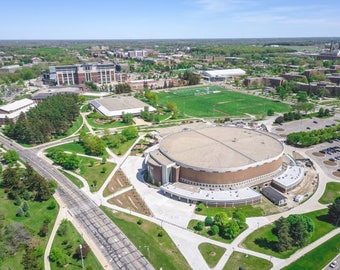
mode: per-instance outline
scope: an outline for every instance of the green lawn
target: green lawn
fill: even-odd
[[[119,145],[118,147],[110,148],[110,150],[117,155],[124,155],[130,148],[134,143],[136,140],[136,138],[129,140]]]
[[[158,93],[159,100],[158,102],[160,106],[166,106],[167,103],[174,102],[177,104],[179,111],[191,116],[200,117],[228,117],[243,116],[247,113],[254,115],[260,115],[267,114],[268,109],[272,109],[276,112],[287,112],[291,109],[289,105],[276,101],[269,100],[261,97],[230,91],[214,86],[209,86],[209,94],[199,94],[195,95],[195,93],[206,93],[206,87],[196,87],[192,88]],[[217,91],[217,93],[212,93],[213,91]]]
[[[70,136],[71,135],[78,130],[81,126],[83,122],[83,119],[81,115],[79,115],[76,120],[73,124],[71,128],[66,132],[66,136]]]
[[[58,267],[55,261],[50,263],[52,270],[61,269],[82,269],[82,264],[81,259],[78,259],[76,255],[76,250],[80,244],[84,245],[85,242],[81,236],[69,221],[66,221],[67,225],[67,229],[64,235],[60,235],[56,234],[52,245],[51,250],[56,248],[62,250],[67,257],[67,262],[66,266]],[[93,269],[98,270],[103,268],[91,250],[84,259],[84,265],[85,269]]]
[[[335,257],[339,254],[340,248],[340,234],[338,234],[333,237],[327,241],[303,256],[296,261],[282,269],[289,270],[293,270],[297,269],[302,270],[318,269],[322,269]]]
[[[95,122],[95,119],[88,117],[86,117],[86,119],[89,125],[90,125],[95,129],[101,129],[114,128],[127,126],[127,124],[120,121],[111,121],[100,124],[102,123],[99,123]]]
[[[155,269],[174,270],[180,269],[182,270],[191,269],[183,256],[166,232],[162,228],[155,224],[146,220],[145,219],[141,225],[136,224],[139,218],[122,213],[117,212],[113,214],[112,210],[103,206],[102,208],[107,215],[123,232],[148,260],[152,264]],[[158,236],[160,232],[162,232],[162,236]]]
[[[198,234],[211,239],[214,240],[225,243],[230,243],[235,239],[227,239],[220,236],[216,234],[217,235],[210,235],[209,233],[210,227],[208,226],[206,227],[202,230],[201,231],[195,230],[195,226],[196,226],[199,220],[198,220],[192,219],[194,220],[190,220],[190,221],[187,228]],[[240,235],[245,229],[246,231],[247,227],[242,230],[240,230]]]
[[[57,204],[56,208],[49,210],[48,207],[53,200],[56,203],[53,197],[48,201],[44,202],[38,202],[30,201],[28,202],[30,214],[30,217],[17,217],[16,214],[19,206],[14,205],[14,201],[7,199],[7,195],[5,194],[3,189],[0,189],[0,214],[3,218],[2,224],[5,226],[9,225],[12,222],[19,222],[25,225],[26,227],[32,234],[38,243],[38,247],[40,247],[44,250],[53,227],[59,208]],[[24,247],[21,247],[17,253],[13,256],[5,254],[4,260],[2,264],[0,264],[0,269],[4,270],[8,270],[13,269],[19,270],[23,269],[23,265],[20,264],[22,256],[24,252]],[[42,237],[38,236],[38,233],[43,224],[45,220],[50,220],[48,232],[46,237]],[[43,265],[43,256],[38,258],[40,265]]]
[[[201,243],[198,247],[202,255],[206,261],[208,265],[212,268],[216,266],[216,265],[219,261],[223,255],[226,250],[225,248],[221,247],[208,243]]]
[[[325,204],[329,204],[334,202],[335,198],[336,198],[340,196],[340,183],[336,182],[330,182],[326,184],[326,188],[323,195],[322,196],[319,200],[320,203]]]
[[[75,170],[74,172],[85,178],[90,187],[92,192],[95,192],[99,190],[104,183],[106,179],[114,168],[115,168],[116,164],[115,163],[107,162],[104,164],[101,163],[101,160],[99,160],[87,157],[80,156],[80,165],[79,169]],[[94,166],[90,166],[90,161],[94,161]],[[94,182],[95,181],[97,182],[95,186],[93,186]],[[103,168],[107,168],[105,172],[104,173]]]
[[[280,258],[287,258],[299,249],[297,247],[291,250],[284,252],[279,253],[270,248],[278,241],[277,236],[272,233],[272,229],[274,228],[274,224],[270,224],[255,231],[251,234],[243,241],[243,245],[247,248],[252,250]],[[313,242],[335,229],[335,226],[327,222],[326,216],[328,212],[328,208],[303,214],[312,219],[315,225],[315,230],[309,240],[309,243]]]
[[[71,181],[79,188],[85,187],[84,186],[84,185],[82,181],[81,181],[76,177],[63,170],[58,170],[63,174]]]
[[[77,139],[74,140],[77,142],[74,142],[63,144],[46,149],[47,154],[48,153],[54,150],[58,150],[70,152],[74,153],[85,154],[85,150],[82,144],[78,143],[77,140]]]
[[[243,266],[243,269],[252,270],[260,270],[258,269],[264,270],[271,269],[273,265],[270,261],[254,256],[251,255],[238,252],[234,251],[236,252],[233,252],[223,269],[224,270],[239,270],[239,267]],[[300,268],[295,268],[298,269]]]
[[[235,207],[229,207],[225,208],[217,207],[208,207],[204,206],[202,210],[200,211],[195,210],[195,213],[201,215],[214,217],[217,213],[224,212],[226,212],[228,216],[231,216],[234,211],[238,210],[245,214],[246,217],[255,217],[268,215],[276,213],[278,213],[280,208],[271,203],[268,199],[264,198],[263,197],[261,202],[254,205],[241,206]]]

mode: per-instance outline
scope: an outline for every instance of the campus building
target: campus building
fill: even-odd
[[[32,108],[36,106],[36,104],[33,100],[25,98],[5,105],[0,106],[0,124],[4,124],[6,120],[6,118],[11,120],[14,121],[18,118],[21,113],[25,113],[31,109]]]
[[[76,85],[83,84],[86,82],[91,82],[99,84],[109,84],[115,81],[115,72],[116,64],[105,64],[91,63],[82,64],[61,66],[49,66],[50,72],[49,79],[57,85]]]
[[[120,95],[113,97],[105,97],[93,100],[89,103],[101,114],[110,117],[120,117],[124,114],[130,113],[134,115],[140,115],[141,111],[147,108],[149,112],[153,112],[157,110],[153,107],[131,96],[126,96]]]
[[[262,195],[253,189],[270,185],[273,179],[284,190],[289,190],[299,184],[303,177],[303,168],[298,169],[294,166],[287,168],[287,160],[282,143],[268,133],[244,128],[215,126],[196,129],[187,129],[168,135],[160,140],[159,145],[146,154],[146,162],[149,181],[161,186],[163,193],[180,200],[191,202],[201,201],[207,204],[219,206],[231,206],[251,204],[258,202]]]
[[[234,79],[236,77],[241,77],[245,75],[247,73],[243,70],[238,68],[239,69],[232,69],[216,70],[212,70],[202,71],[201,74],[202,78],[212,81],[222,81]]]

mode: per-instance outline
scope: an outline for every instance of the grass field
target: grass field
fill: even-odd
[[[178,269],[185,270],[191,269],[185,259],[171,239],[168,235],[162,228],[155,224],[146,220],[145,219],[141,225],[136,224],[139,218],[122,213],[118,213],[113,214],[111,209],[103,207],[102,208],[107,215],[123,232],[148,260],[152,264],[155,269],[178,270]],[[162,236],[158,236],[160,232],[162,232]]]
[[[274,228],[274,224],[270,224],[255,231],[251,234],[244,240],[243,245],[247,248],[259,252],[280,258],[287,258],[299,248],[295,248],[286,252],[282,252],[280,253],[273,250],[268,247],[274,245],[278,241],[277,236],[272,233],[272,229]],[[327,222],[326,216],[328,212],[328,208],[303,214],[312,219],[315,225],[315,230],[309,240],[309,243],[313,242],[335,229],[335,226]],[[260,244],[265,242],[267,245]]]
[[[47,154],[48,153],[52,151],[57,149],[63,151],[71,152],[74,153],[85,154],[85,150],[83,146],[80,143],[76,142],[73,142],[69,143],[63,144],[46,149]],[[75,140],[77,140],[76,138]]]
[[[284,268],[284,270],[293,270],[297,269],[302,270],[318,269],[322,269],[339,253],[340,249],[340,234],[338,234],[333,237],[327,241],[303,256],[296,261]]]
[[[57,266],[56,262],[51,262],[51,270],[64,269],[82,269],[82,264],[81,260],[77,258],[76,254],[76,250],[80,244],[84,245],[84,240],[69,221],[66,221],[67,229],[64,235],[60,235],[56,234],[52,246],[51,250],[56,249],[62,250],[63,254],[67,256],[67,265],[60,267]],[[84,265],[85,269],[94,269],[99,270],[103,268],[91,250],[84,259]]]
[[[92,192],[95,192],[99,190],[104,183],[106,179],[113,169],[115,168],[116,164],[114,163],[108,162],[104,164],[102,164],[100,160],[90,158],[81,156],[80,159],[81,160],[80,164],[80,168],[74,172],[85,178],[90,187]],[[89,166],[91,161],[95,161],[94,162],[93,166]],[[104,173],[103,168],[107,168],[105,172]],[[94,186],[94,181],[96,181],[96,183]]]
[[[324,204],[328,204],[333,203],[336,198],[340,196],[340,183],[334,182],[330,182],[326,184],[326,188],[322,196],[319,200],[320,203]]]
[[[212,268],[216,266],[216,265],[219,261],[223,255],[226,250],[225,248],[221,247],[208,243],[201,243],[198,247],[202,255],[206,261],[208,265]]]
[[[271,269],[273,265],[272,264],[271,262],[264,259],[247,254],[242,253],[238,252],[234,251],[236,252],[233,252],[223,269],[224,270],[237,270],[241,269],[238,267],[243,267],[243,269],[252,270],[260,270],[258,269],[264,270]]]
[[[195,213],[201,215],[210,216],[214,217],[217,213],[223,212],[227,213],[228,216],[231,216],[234,211],[237,210],[241,211],[246,217],[253,217],[264,216],[276,213],[278,213],[280,208],[271,203],[268,199],[264,198],[263,197],[261,202],[254,205],[241,206],[237,207],[224,208],[216,207],[203,207],[202,211],[199,211],[195,210]]]
[[[111,147],[110,150],[117,155],[124,155],[130,148],[134,143],[135,142],[137,138],[136,138],[129,140],[123,143],[119,144],[119,146],[115,147]]]
[[[32,234],[38,243],[38,246],[44,250],[48,240],[51,232],[59,209],[58,205],[53,209],[49,210],[48,207],[52,201],[56,202],[53,197],[48,201],[44,202],[38,202],[30,201],[28,202],[30,214],[30,217],[17,217],[16,214],[19,206],[14,205],[14,201],[7,199],[7,195],[5,194],[3,189],[0,189],[0,211],[1,219],[2,226],[6,226],[13,222],[19,222],[25,225],[26,227]],[[0,269],[4,270],[8,270],[13,269],[19,270],[23,269],[23,265],[20,264],[22,256],[24,252],[24,247],[19,247],[18,252],[12,256],[4,254],[5,256],[4,261],[0,265]],[[38,234],[45,220],[50,220],[48,233],[47,233],[46,237],[39,237]],[[40,265],[43,265],[43,256],[38,258]],[[2,245],[3,243],[1,242],[0,252],[4,252]]]
[[[238,92],[228,91],[222,88],[209,86],[209,94],[207,94],[207,87],[197,87],[158,93],[159,100],[158,102],[162,107],[171,102],[175,102],[180,112],[190,116],[199,117],[231,117],[240,116],[244,117],[246,113],[253,115],[266,115],[268,110],[272,109],[276,112],[286,112],[290,110],[290,106],[283,103],[262,98],[257,96],[240,93]]]

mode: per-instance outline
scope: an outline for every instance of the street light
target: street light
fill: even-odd
[[[84,263],[82,251],[82,245],[81,244],[79,245],[81,258],[82,264],[82,269],[84,269]]]

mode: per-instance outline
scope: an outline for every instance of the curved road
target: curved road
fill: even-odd
[[[113,269],[124,269],[128,270],[141,269],[154,269],[148,261],[111,220],[107,217],[101,209],[80,190],[75,186],[62,174],[56,169],[51,166],[44,160],[38,157],[35,151],[31,149],[26,149],[2,136],[0,136],[0,142],[8,149],[12,149],[18,152],[21,158],[28,163],[39,173],[46,178],[55,180],[58,184],[57,191],[62,200],[67,207],[70,214],[75,219],[81,224],[84,230],[102,252]]]

